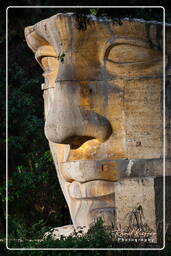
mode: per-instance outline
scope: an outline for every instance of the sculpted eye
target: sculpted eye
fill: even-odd
[[[48,71],[55,70],[57,66],[57,57],[56,53],[54,49],[51,45],[44,45],[46,46],[42,46],[37,49],[39,50],[37,50],[35,55],[36,59],[40,65],[43,69],[43,70],[47,72]]]
[[[43,75],[45,80],[45,83],[42,84],[42,90],[45,90],[51,88],[55,88],[55,81],[57,74],[58,66],[58,62],[56,53],[53,47],[49,45],[44,45],[46,46],[39,47],[35,55],[36,58],[38,62],[44,71]]]
[[[130,42],[116,42],[109,46],[105,52],[104,61],[106,71],[109,78],[112,79],[117,76],[120,77],[128,77],[126,78],[134,77],[161,76],[163,71],[163,59],[162,52],[158,50],[153,48],[149,48],[148,44],[143,42],[134,42],[130,40]]]
[[[107,50],[105,56],[105,60],[111,62],[118,64],[126,64],[141,63],[154,61],[161,60],[161,53],[158,51],[154,49],[147,48],[139,46],[126,44],[118,44],[116,45],[110,46]]]

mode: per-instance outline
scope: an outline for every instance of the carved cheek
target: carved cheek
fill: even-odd
[[[45,90],[44,90],[43,94],[44,102],[44,109],[45,121],[46,121],[48,114],[52,106],[54,98],[54,88],[50,88]]]
[[[44,70],[43,77],[44,75],[45,82],[46,83],[42,84],[42,89],[44,90],[43,95],[44,101],[44,105],[45,121],[52,106],[54,98],[54,93],[56,85],[56,82],[55,82],[57,74],[58,68],[58,62],[56,57],[51,57],[43,57],[39,60]]]

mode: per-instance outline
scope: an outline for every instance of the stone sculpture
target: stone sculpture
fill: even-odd
[[[36,59],[42,68],[45,81],[42,85],[44,101],[45,121],[45,134],[49,142],[60,184],[69,208],[74,227],[83,226],[88,227],[99,215],[103,218],[106,224],[115,226],[120,225],[122,228],[128,224],[126,216],[134,209],[142,206],[145,223],[155,232],[157,231],[157,224],[163,221],[162,202],[163,148],[163,27],[161,23],[132,19],[122,19],[122,24],[103,18],[87,17],[88,21],[85,29],[81,30],[77,29],[77,21],[73,13],[63,14],[61,13],[41,21],[32,26],[25,28],[25,35],[27,43],[35,55]],[[170,85],[169,76],[170,72],[171,36],[171,27],[166,25],[166,88],[167,92],[166,107],[166,176],[170,176],[170,108],[169,104],[170,100],[169,91]]]

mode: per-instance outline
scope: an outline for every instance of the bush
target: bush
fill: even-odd
[[[151,243],[147,241],[148,242],[127,242],[119,242],[115,239],[114,241],[111,231],[106,225],[105,227],[103,221],[100,219],[90,227],[87,233],[82,232],[82,235],[80,230],[75,232],[71,235],[67,237],[61,237],[61,239],[56,240],[52,240],[50,237],[45,240],[42,240],[42,236],[46,230],[42,230],[42,233],[39,233],[39,240],[28,240],[23,237],[23,239],[9,239],[9,248],[65,248],[159,248],[157,244]],[[171,248],[168,245],[165,251],[165,252],[167,256],[167,252],[169,253]],[[36,230],[36,226],[32,227],[32,233],[37,231]],[[38,223],[41,224],[43,223]],[[32,238],[33,239],[34,235]]]

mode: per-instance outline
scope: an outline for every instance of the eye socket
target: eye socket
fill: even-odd
[[[106,52],[105,56],[105,60],[118,64],[141,63],[154,61],[161,60],[161,53],[158,51],[154,49],[147,48],[139,46],[127,44],[120,44],[116,45],[110,46]]]
[[[40,63],[44,71],[43,75],[45,80],[45,82],[42,86],[42,90],[45,90],[51,88],[55,88],[55,81],[57,74],[58,66],[58,62],[56,57],[48,56],[44,56],[39,59],[39,63]]]

